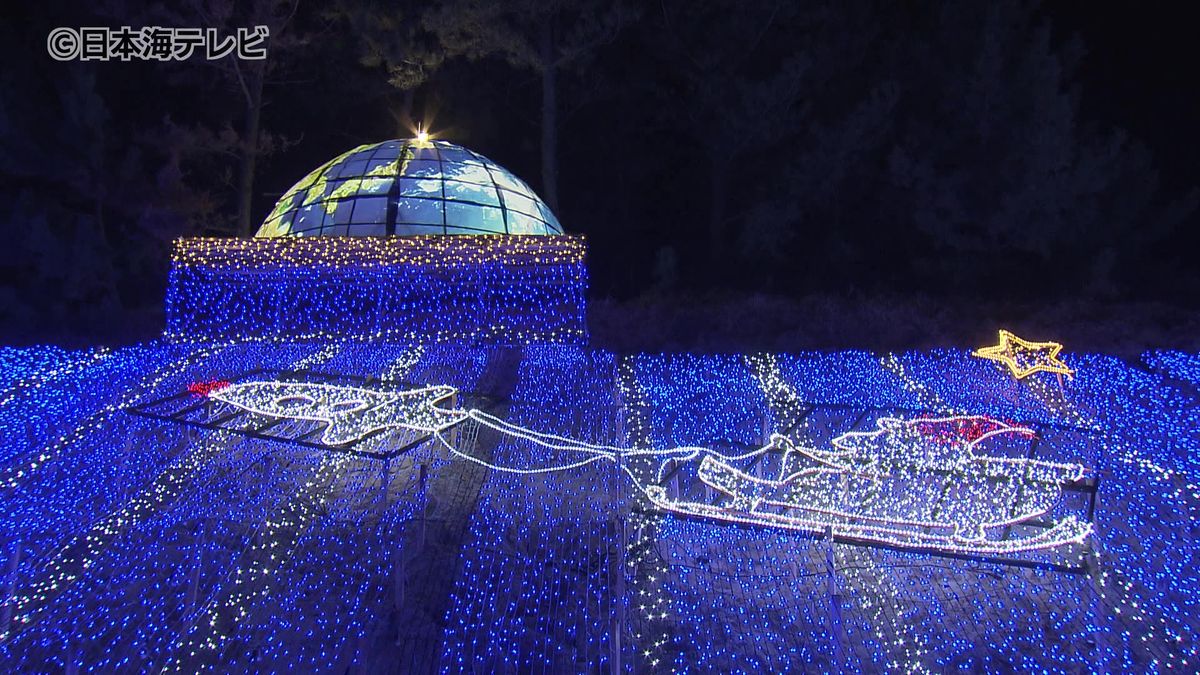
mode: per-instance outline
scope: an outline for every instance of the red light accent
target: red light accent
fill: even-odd
[[[920,434],[932,438],[939,443],[974,442],[986,435],[995,431],[1009,428],[1012,433],[1016,433],[1027,438],[1034,438],[1036,434],[1013,423],[985,417],[969,417],[937,423],[921,422],[916,425]]]
[[[231,386],[230,382],[226,380],[208,380],[210,381],[193,382],[187,386],[187,390],[195,396],[207,396],[213,392]]]

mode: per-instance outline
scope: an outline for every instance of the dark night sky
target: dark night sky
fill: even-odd
[[[1152,147],[1166,184],[1177,188],[1200,184],[1200,161],[1195,150],[1200,146],[1200,74],[1195,65],[1200,58],[1197,49],[1194,6],[1184,3],[1090,2],[1086,0],[1061,0],[1050,4],[1049,14],[1062,23],[1060,28],[1078,31],[1089,49],[1083,67],[1084,86],[1083,103],[1085,112],[1125,128]]]
[[[1195,149],[1200,147],[1200,70],[1194,65],[1200,57],[1196,50],[1194,8],[1185,3],[1165,3],[1091,2],[1084,0],[1065,0],[1053,3],[1050,12],[1066,28],[1079,32],[1088,48],[1081,75],[1083,80],[1082,106],[1085,113],[1125,129],[1152,149],[1164,189],[1176,193],[1200,184],[1200,160]],[[1200,230],[1194,219],[1163,243],[1159,251],[1182,250],[1186,258],[1193,258],[1200,249]]]

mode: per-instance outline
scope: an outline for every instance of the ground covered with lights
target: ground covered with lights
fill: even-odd
[[[1200,605],[1196,540],[1200,501],[1200,355],[1149,351],[1136,361],[1063,352],[1074,378],[1041,372],[1022,379],[966,350],[889,354],[858,352],[710,356],[617,354],[571,346],[485,347],[266,342],[152,343],[112,350],[0,349],[0,592],[0,660],[13,672],[80,670],[135,672],[491,672],[944,670],[1196,670]],[[878,441],[885,428],[921,439],[936,455],[940,434],[969,438],[973,452],[1021,475],[1001,478],[1008,492],[985,490],[949,478],[984,476],[976,467],[943,471],[936,490],[912,477],[858,494],[851,475],[841,496],[778,480],[813,455],[837,463],[832,448]],[[439,405],[467,412],[359,433],[257,407],[249,380],[391,391],[457,392]],[[1088,490],[1064,492],[1045,505],[1026,493],[1039,471],[1091,476]],[[847,530],[837,511],[856,499],[871,505],[869,529]],[[1030,545],[1051,522],[1081,524],[1051,546]],[[288,391],[267,401],[273,406],[314,404],[308,394]],[[824,500],[824,515],[798,517],[795,500]],[[1004,514],[1030,503],[1037,517],[1002,523]],[[342,411],[366,404],[341,399],[321,404]],[[795,475],[822,481],[828,474],[805,468]],[[897,458],[885,432],[881,457]],[[353,452],[321,445],[350,439]],[[965,522],[988,517],[986,533]]]

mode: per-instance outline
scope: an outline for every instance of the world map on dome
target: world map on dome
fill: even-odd
[[[484,156],[454,144],[438,140],[397,139],[357,147],[333,159],[305,176],[280,198],[256,234],[260,237],[310,236],[464,235],[475,234],[560,235],[564,231],[552,211],[525,182]]]

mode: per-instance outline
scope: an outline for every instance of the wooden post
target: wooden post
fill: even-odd
[[[623,470],[623,453],[618,449],[615,460],[616,469],[613,473],[615,488],[612,492],[613,498],[611,512],[614,518],[614,525],[619,529],[620,539],[617,556],[617,574],[613,596],[615,604],[610,621],[610,672],[615,673],[623,673],[621,636],[625,619],[624,610],[626,603],[626,558],[627,544],[623,519],[620,515],[620,488]],[[620,391],[620,366],[618,362],[614,375],[616,402],[616,417],[615,424],[616,440],[614,444],[620,448],[628,446],[626,427],[626,420],[628,413],[626,402]]]
[[[620,539],[620,544],[618,548],[617,575],[614,597],[617,605],[614,610],[610,625],[610,653],[611,673],[623,673],[622,662],[622,634],[625,621],[625,611],[627,606],[625,581],[626,573],[625,553],[627,549],[627,544],[624,519],[617,515],[614,526],[619,529]]]
[[[129,473],[130,459],[131,454],[138,445],[134,441],[134,435],[131,433],[127,435],[123,448],[120,473],[120,491],[123,504],[128,502],[130,498],[131,489]]]
[[[419,465],[419,489],[420,511],[420,548],[424,549],[426,541],[427,480],[427,465],[423,463]]]
[[[841,630],[841,597],[836,572],[833,532],[832,525],[827,525],[825,531],[825,554],[830,596],[830,626],[831,640],[834,651],[833,657],[834,663],[833,672],[841,672],[844,660]]]
[[[406,572],[405,565],[406,561],[403,546],[398,546],[395,548],[394,583],[394,607],[398,610],[403,607],[405,598],[405,582]],[[397,644],[399,644],[399,636],[397,636]]]
[[[615,434],[614,445],[621,449],[628,446],[629,442],[626,431],[626,420],[628,412],[625,400],[621,393],[619,383],[620,371],[618,365],[614,374],[614,379],[617,385],[614,389],[615,400]],[[610,505],[610,512],[615,513],[620,509],[620,491],[623,469],[623,451],[619,448],[614,455],[616,469],[612,473],[613,487],[610,491],[611,500]]]
[[[4,596],[0,599],[3,603],[3,610],[0,616],[0,635],[7,635],[10,629],[15,599],[16,576],[23,550],[23,542],[18,538],[11,544],[6,574],[7,579]]]
[[[458,439],[461,423],[455,425],[449,429],[445,438],[447,443],[454,448],[458,448]],[[451,396],[449,400],[451,409],[455,410],[459,409],[458,393],[457,389]]]
[[[1109,647],[1107,637],[1108,633],[1107,628],[1101,624],[1105,617],[1102,595],[1101,573],[1098,556],[1093,551],[1089,551],[1089,555],[1085,556],[1085,564],[1088,574],[1089,589],[1091,593],[1088,615],[1093,651],[1093,658],[1091,664],[1092,672],[1098,675],[1105,675],[1108,671],[1108,657]]]
[[[388,503],[388,497],[390,485],[390,459],[385,457],[382,462],[380,479],[381,483],[380,494],[380,498],[382,509],[386,510]]]
[[[78,675],[79,671],[79,662],[81,659],[81,648],[77,640],[73,639],[67,646],[68,654],[67,652],[65,673],[68,675]]]
[[[195,560],[190,583],[188,606],[190,611],[194,611],[198,600],[198,594],[200,578],[203,561],[203,551],[207,540],[208,526],[208,519],[206,518],[200,522],[200,542]]]
[[[760,441],[760,447],[765,448],[771,443],[772,428],[770,411],[768,410],[763,413],[761,426]],[[770,450],[766,450],[756,461],[755,465],[756,469],[755,476],[760,479],[763,479],[763,474],[766,469],[767,457]]]

